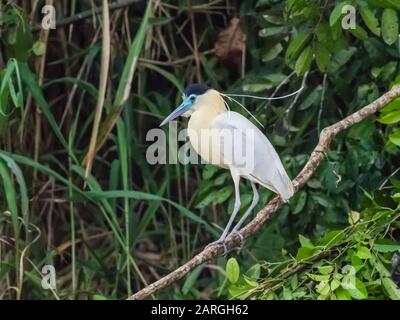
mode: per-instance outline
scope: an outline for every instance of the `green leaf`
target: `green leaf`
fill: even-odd
[[[10,53],[10,57],[14,57],[20,62],[27,62],[31,54],[31,49],[33,45],[33,39],[31,30],[22,17],[19,17],[14,26],[7,28],[2,28],[2,34],[1,38],[8,41],[7,51],[11,52]],[[4,6],[1,11],[0,16],[4,13]],[[17,15],[22,15],[22,12],[18,12]]]
[[[297,59],[297,58],[302,50],[305,46],[310,37],[310,33],[300,33],[298,34],[293,36],[289,44],[285,54],[285,59],[287,63],[289,63]]]
[[[302,260],[306,259],[310,257],[314,254],[314,249],[306,247],[300,247],[298,250],[296,257],[296,260]]]
[[[329,19],[329,24],[331,27],[341,18],[342,14],[342,9],[346,3],[342,3],[344,2],[337,4],[336,6],[331,13]]]
[[[334,291],[340,287],[341,283],[339,280],[335,279],[333,279],[330,284],[331,290]]]
[[[2,159],[0,159],[0,186],[2,186],[3,192],[1,193],[5,195],[5,205],[11,216],[12,225],[14,230],[14,235],[18,240],[19,234],[19,225],[17,199],[17,193],[15,189],[13,180],[9,169]]]
[[[381,277],[381,278],[390,277],[391,275],[391,273],[385,266],[378,258],[373,257],[371,260],[371,263],[373,266],[378,272]]]
[[[360,220],[360,213],[356,211],[350,210],[349,214],[348,215],[348,221],[350,225],[354,225],[356,223]]]
[[[109,298],[103,295],[99,294],[94,294],[92,297],[93,300],[110,300]]]
[[[360,26],[357,25],[355,29],[349,29],[350,33],[351,33],[357,38],[364,41],[364,40],[368,39],[368,34],[365,30],[365,29]]]
[[[379,67],[375,67],[371,69],[371,74],[374,78],[378,78],[380,74],[382,71],[382,67],[378,68]]]
[[[311,46],[309,46],[303,50],[296,62],[295,66],[295,70],[298,76],[304,75],[309,69],[311,65],[313,58],[313,52]]]
[[[222,174],[218,176],[217,176],[215,180],[213,180],[213,185],[215,186],[219,186],[223,184],[227,178],[228,178],[229,174],[225,173],[223,174]]]
[[[211,165],[207,164],[206,166],[205,164],[202,174],[203,179],[206,180],[210,179],[219,169],[217,166],[213,165]]]
[[[360,258],[361,259],[369,259],[371,258],[371,254],[370,250],[366,247],[362,246],[359,246],[357,249],[356,256]]]
[[[299,275],[295,274],[290,278],[290,286],[292,290],[296,290],[296,287],[297,289],[299,283],[298,278],[298,276]]]
[[[395,112],[391,112],[380,117],[379,122],[383,123],[384,124],[392,124],[396,123],[400,121],[400,111],[393,111]]]
[[[33,45],[32,49],[35,55],[39,56],[44,54],[46,50],[46,46],[44,42],[40,40],[37,40]]]
[[[10,30],[7,37],[7,41],[9,45],[15,45],[17,41],[17,29],[15,28],[11,30]]]
[[[368,293],[365,286],[363,282],[357,278],[356,277],[355,283],[355,287],[346,289],[350,296],[358,300],[365,299],[368,297]]]
[[[360,9],[360,13],[364,22],[370,31],[377,36],[380,36],[380,33],[381,31],[379,27],[379,22],[375,15],[376,14],[367,7],[361,7]]]
[[[249,289],[248,287],[244,286],[231,285],[228,290],[230,295],[235,298],[239,298],[247,293],[248,293]]]
[[[261,37],[265,37],[272,36],[277,34],[281,34],[287,31],[287,27],[283,27],[279,26],[280,27],[271,27],[265,28],[260,30],[259,35]]]
[[[400,250],[400,244],[388,239],[384,239],[380,240],[376,240],[373,245],[373,249],[378,252],[384,253],[391,252],[395,252],[399,250]]]
[[[393,133],[389,135],[389,140],[394,144],[400,147],[400,129],[398,129],[393,132]]]
[[[54,133],[60,141],[64,148],[68,150],[69,148],[67,143],[53,115],[50,110],[50,107],[47,101],[45,100],[42,89],[39,85],[34,75],[29,68],[28,63],[19,63],[18,65],[21,72],[21,77],[23,80],[32,96],[42,111],[54,132]]]
[[[336,295],[338,300],[351,300],[351,296],[350,295],[346,290],[342,288],[338,288],[335,292]]]
[[[344,238],[344,234],[343,230],[332,230],[325,234],[323,238],[322,239],[318,241],[318,245],[323,246],[328,246],[326,245],[332,246],[338,244]]]
[[[247,276],[252,279],[255,280],[259,278],[261,273],[261,265],[258,263],[249,268],[250,269],[246,272],[246,276]]]
[[[233,192],[233,190],[232,186],[227,186],[217,190],[218,191],[213,190],[204,198],[200,201],[198,203],[195,208],[203,208],[211,203],[215,204],[222,203],[228,199]]]
[[[272,60],[276,58],[283,49],[283,45],[282,47],[281,43],[277,43],[277,44],[273,46],[274,47],[268,49],[264,55],[262,56],[262,60],[263,62],[267,62]]]
[[[222,203],[228,199],[233,192],[233,190],[232,186],[227,186],[215,192],[215,197],[213,201],[213,204],[217,204]]]
[[[320,101],[321,91],[321,86],[317,86],[307,97],[303,102],[299,105],[298,110],[303,111],[301,110],[305,110],[316,104]]]
[[[317,292],[321,294],[322,295],[328,295],[331,289],[328,281],[326,280],[324,281],[322,281],[318,284],[317,284],[315,288]]]
[[[333,266],[329,265],[325,265],[327,266],[319,266],[317,267],[320,273],[324,275],[326,275],[331,274],[334,269]]]
[[[287,75],[280,73],[269,73],[262,77],[264,78],[271,82],[273,85],[277,85],[281,83],[281,82],[287,78]]]
[[[336,52],[335,52],[332,58],[332,62],[329,68],[329,72],[335,73],[339,68],[346,64],[357,51],[357,48],[353,47],[349,47]]]
[[[381,77],[383,81],[387,81],[390,80],[395,73],[397,69],[397,65],[398,65],[397,61],[392,61],[388,63],[382,68]]]
[[[282,296],[283,300],[293,300],[293,296],[291,291],[290,288],[286,287],[283,288]]]
[[[330,279],[330,275],[313,274],[306,272],[306,275],[311,279],[315,281],[319,281],[317,282],[324,281],[328,281]]]
[[[19,191],[18,193],[21,199],[21,203],[20,210],[22,214],[25,225],[29,225],[29,199],[28,192],[24,177],[22,172],[20,168],[12,158],[6,154],[0,153],[0,161],[3,160],[7,166],[14,175],[17,182],[19,186]],[[28,229],[26,232],[29,233]]]
[[[311,241],[311,240],[307,238],[300,234],[299,235],[299,240],[301,244],[301,246],[305,248],[314,249],[315,247]]]
[[[229,281],[234,284],[235,283],[238,281],[240,273],[240,268],[238,263],[236,259],[232,257],[227,261],[226,268],[226,274]]]
[[[293,214],[297,214],[301,212],[304,207],[306,203],[307,197],[307,193],[304,191],[300,191],[295,195],[290,203],[290,206]]]
[[[327,71],[330,64],[331,59],[331,55],[328,49],[324,47],[321,43],[317,43],[314,47],[314,51],[317,67],[318,65],[319,70],[323,73]]]
[[[400,4],[398,0],[367,0],[369,4],[370,4],[376,7],[383,8],[391,8],[400,10]]]
[[[321,194],[314,194],[312,197],[314,200],[322,206],[328,208],[333,208],[335,205],[332,199],[325,195],[326,194],[319,193]]]
[[[363,268],[364,266],[364,264],[362,260],[354,253],[351,257],[351,266],[353,267],[355,272],[357,272]]]
[[[396,111],[400,112],[400,98],[396,98],[385,106],[381,111],[381,115],[384,115],[394,111]]]
[[[388,9],[384,9],[382,17],[382,37],[386,44],[391,45],[395,43],[399,35],[398,16],[396,11],[392,9],[386,8]]]
[[[283,24],[284,22],[283,18],[279,16],[273,16],[268,14],[264,14],[263,17],[266,21],[271,23],[274,24]]]
[[[16,59],[13,58],[8,61],[5,69],[0,72],[0,81],[1,79],[0,88],[0,115],[7,117],[8,112],[6,107],[7,103],[8,97],[10,94],[13,101],[15,107],[22,107],[23,103],[22,98],[22,90],[23,92],[22,86],[21,75],[19,69],[18,63]],[[18,90],[18,94],[16,94],[14,84],[14,75],[16,80]]]
[[[400,291],[396,284],[391,279],[387,277],[383,277],[382,280],[381,278],[382,284],[389,297],[393,300],[400,300]]]
[[[332,52],[335,48],[335,46],[333,36],[337,36],[334,31],[329,25],[329,23],[325,22],[321,22],[317,27],[317,28],[315,32],[318,42],[325,46],[328,49]]]
[[[258,282],[253,280],[250,278],[246,276],[243,277],[243,278],[247,284],[251,287],[256,287],[258,286]]]

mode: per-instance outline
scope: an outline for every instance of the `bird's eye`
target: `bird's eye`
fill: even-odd
[[[194,102],[196,98],[197,97],[193,95],[192,94],[189,98],[191,102]]]

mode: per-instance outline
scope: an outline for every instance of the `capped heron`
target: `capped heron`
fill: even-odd
[[[286,203],[292,196],[294,192],[292,183],[285,170],[277,153],[272,145],[262,132],[251,122],[239,113],[231,111],[223,97],[229,97],[201,83],[188,85],[183,96],[183,102],[159,125],[161,126],[180,116],[190,117],[188,124],[188,136],[193,149],[207,162],[230,170],[234,184],[235,196],[234,208],[229,220],[220,238],[210,244],[222,243],[226,249],[224,241],[232,233],[236,233],[243,239],[238,230],[257,204],[259,200],[256,183],[280,195]],[[253,193],[252,202],[241,218],[232,229],[230,234],[229,231],[240,208],[239,182],[241,177],[250,181]],[[238,154],[243,153],[243,146],[247,153],[240,164],[236,159]]]

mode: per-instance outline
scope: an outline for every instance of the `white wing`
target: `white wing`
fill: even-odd
[[[280,194],[283,200],[286,201],[293,195],[293,185],[285,170],[279,157],[273,146],[261,131],[252,123],[247,118],[236,112],[226,112],[217,116],[213,122],[213,128],[217,129],[222,136],[230,135],[230,139],[224,139],[223,146],[221,151],[225,162],[239,169],[242,176],[260,184],[276,193]]]

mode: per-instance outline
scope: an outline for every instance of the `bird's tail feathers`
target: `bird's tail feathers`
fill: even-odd
[[[288,177],[286,173],[282,173],[278,171],[279,178],[278,179],[274,179],[274,184],[265,181],[261,181],[261,180],[251,175],[254,180],[266,188],[280,195],[282,199],[284,202],[288,202],[291,197],[292,197],[294,193],[294,189],[293,184],[289,177]]]
[[[290,179],[286,173],[286,172],[283,173],[279,172],[280,178],[281,176],[280,183],[281,181],[279,188],[278,188],[280,196],[284,202],[288,202],[291,197],[292,197],[294,193],[294,189],[292,181]]]

